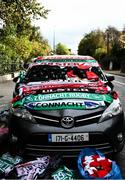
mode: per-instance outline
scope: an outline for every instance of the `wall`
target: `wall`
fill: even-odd
[[[9,74],[1,76],[0,77],[0,83],[7,82],[5,81],[11,80],[15,77],[18,76],[19,72],[15,72],[14,74]]]

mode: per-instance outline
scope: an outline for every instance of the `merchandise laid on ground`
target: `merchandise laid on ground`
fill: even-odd
[[[28,160],[22,158],[21,156],[13,154],[7,152],[1,155],[0,160],[0,178],[9,179],[33,180],[36,179],[52,179],[56,180],[87,179],[120,179],[122,180],[122,176],[119,168],[115,161],[113,161],[107,158],[99,151],[95,149],[89,148],[85,148],[80,151],[76,163],[77,167],[75,170],[68,167],[64,164],[62,157],[58,154],[54,156],[53,157],[48,155],[49,156],[42,155],[33,159],[28,161]]]
[[[81,56],[73,55],[63,56],[56,55],[52,56],[38,57],[32,60],[26,70],[21,72],[18,77],[14,78],[15,86],[13,93],[13,98],[7,107],[2,109],[0,114],[1,122],[2,141],[8,140],[11,146],[14,142],[18,148],[13,151],[20,157],[9,157],[14,159],[11,167],[7,164],[7,169],[4,175],[15,178],[28,179],[36,179],[37,177],[47,179],[86,179],[93,178],[97,179],[102,178],[113,179],[122,179],[119,169],[115,162],[107,158],[108,154],[119,152],[123,149],[125,138],[125,128],[124,113],[117,93],[114,91],[114,87],[112,83],[114,77],[105,75],[97,61],[93,58],[89,56]],[[75,163],[77,168],[75,170],[70,168],[67,163],[62,163],[62,159],[74,158],[73,157],[77,159]],[[11,151],[8,151],[9,155],[5,153],[1,154],[1,162],[3,162],[3,157],[12,156]],[[15,164],[16,158],[20,159],[20,162],[16,163]],[[23,157],[32,157],[30,160]]]

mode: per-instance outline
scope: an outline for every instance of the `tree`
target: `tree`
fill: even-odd
[[[97,61],[101,61],[101,60],[106,54],[107,53],[106,48],[98,48],[96,49],[94,54],[96,54],[94,56],[99,60]]]
[[[31,22],[33,19],[37,19],[41,17],[46,18],[49,11],[42,6],[36,1],[38,0],[1,0],[0,3],[0,19],[4,22],[4,26],[3,30],[1,30],[2,35],[8,35],[8,32],[12,33],[14,27],[14,32],[18,35],[22,34],[21,35],[25,32],[26,34],[24,35],[31,34],[28,32],[32,29]]]
[[[38,27],[34,27],[31,23],[33,19],[37,19],[41,17],[46,18],[49,11],[47,10],[36,1],[38,0],[1,0],[0,3],[0,21],[4,24],[2,29],[0,29],[0,39],[1,47],[4,47],[0,54],[0,62],[2,62],[2,67],[6,65],[5,64],[11,67],[11,64],[15,64],[17,68],[19,62],[23,61],[27,61],[32,58],[32,56],[44,55],[48,55],[51,50],[50,46],[49,46],[48,42],[41,34]],[[5,72],[9,71],[10,73],[11,69],[6,68],[7,71],[3,71]],[[1,67],[0,71],[3,69]]]
[[[33,57],[42,56],[49,55],[51,51],[52,51],[50,45],[49,47],[48,41],[44,40],[42,43],[34,40],[33,42],[32,40],[32,51],[30,55],[30,56],[29,60],[30,59]]]
[[[37,0],[1,0],[0,3],[0,17],[4,22],[6,25],[13,24],[21,25],[28,21],[29,20],[34,19],[38,19],[40,17],[46,18],[47,13],[48,15],[48,10],[43,7],[45,6],[41,6],[40,3],[37,2]]]
[[[13,49],[9,46],[8,45],[0,44],[0,74],[4,74],[6,73],[14,71],[12,70],[16,71],[19,67],[19,65],[20,59],[21,59],[19,54],[16,53],[15,49]],[[15,66],[16,63],[16,68]]]
[[[109,26],[108,27],[105,31],[105,34],[106,40],[109,44],[109,47],[112,49],[113,46],[117,44],[120,44],[120,41],[119,41],[121,34],[122,33],[115,28],[116,27]]]
[[[87,55],[94,56],[100,58],[101,54],[102,53],[100,52],[105,53],[106,50],[106,46],[105,41],[104,34],[103,32],[99,30],[94,30],[96,31],[92,31],[84,36],[81,40],[78,46],[78,54],[81,55]]]
[[[121,62],[120,61],[120,55],[121,57],[120,53],[122,48],[122,41],[121,43],[120,39],[122,32],[119,31],[114,27],[109,26],[106,30],[105,33],[107,48],[107,60],[109,63],[109,69],[119,69],[120,67]]]
[[[61,43],[58,43],[56,46],[56,54],[61,55],[69,55],[71,52],[71,50],[65,45]]]

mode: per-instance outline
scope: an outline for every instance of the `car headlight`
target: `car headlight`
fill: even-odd
[[[99,121],[99,123],[105,121],[110,118],[119,114],[122,113],[123,110],[122,109],[121,103],[120,103],[119,99],[117,99],[113,101],[110,105],[104,112],[101,117]]]
[[[18,108],[14,108],[16,109],[13,109],[13,114],[19,118],[23,119],[27,121],[29,121],[35,123],[36,123],[35,119],[34,118],[30,112],[25,109]]]

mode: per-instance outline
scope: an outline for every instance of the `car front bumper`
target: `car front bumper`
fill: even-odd
[[[74,127],[69,129],[67,129],[60,127],[49,126],[47,125],[35,124],[25,120],[19,119],[17,118],[13,120],[13,123],[11,123],[10,132],[16,137],[18,142],[19,142],[20,147],[25,149],[25,153],[32,156],[37,156],[43,154],[56,154],[57,152],[62,153],[63,156],[77,156],[80,150],[84,148],[85,147],[89,147],[96,148],[101,151],[105,154],[107,154],[120,151],[123,148],[124,144],[124,132],[125,130],[124,115],[122,112],[121,114],[115,117],[101,123],[95,123],[78,127]],[[77,142],[49,142],[48,139],[48,134],[56,134],[60,133],[58,134],[88,133],[89,135],[89,141]],[[120,142],[118,139],[118,134],[119,134],[122,133],[123,137],[123,138]]]

